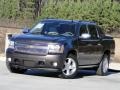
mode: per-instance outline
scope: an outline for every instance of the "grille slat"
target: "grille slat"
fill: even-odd
[[[39,43],[41,42],[37,43],[31,43],[30,41],[28,42],[18,42],[20,43],[16,42],[15,47],[15,51],[23,53],[35,54],[46,55],[48,52],[48,47],[47,43],[42,43],[44,42]]]

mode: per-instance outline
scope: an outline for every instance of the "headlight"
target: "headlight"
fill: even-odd
[[[49,53],[63,53],[64,47],[63,45],[57,44],[50,44],[48,45]]]
[[[14,48],[14,41],[10,41],[9,44],[9,48]]]

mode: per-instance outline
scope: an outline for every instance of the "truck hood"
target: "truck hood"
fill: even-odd
[[[19,34],[21,35],[17,35],[13,36],[11,40],[16,41],[23,40],[28,41],[26,40],[40,41],[52,42],[59,43],[63,43],[72,39],[72,37],[59,36],[55,36],[41,35],[27,34]]]

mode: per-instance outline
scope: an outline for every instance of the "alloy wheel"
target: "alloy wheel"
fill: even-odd
[[[71,58],[67,58],[64,63],[64,68],[62,70],[63,74],[67,76],[69,76],[75,73],[77,68],[77,66],[75,62],[76,61]]]

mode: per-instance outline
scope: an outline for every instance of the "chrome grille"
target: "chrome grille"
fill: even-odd
[[[15,51],[18,52],[24,53],[35,54],[46,55],[48,52],[48,47],[47,43],[43,42],[36,42],[38,41],[34,42],[33,41],[29,42],[31,41],[26,41],[22,42],[24,41],[20,42],[21,41],[15,43]]]

